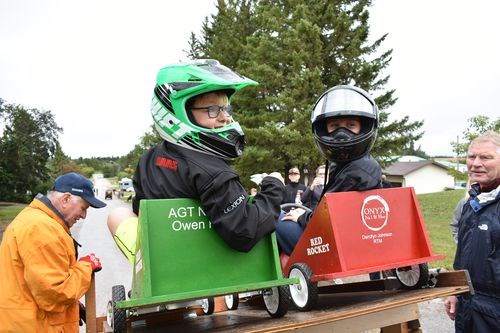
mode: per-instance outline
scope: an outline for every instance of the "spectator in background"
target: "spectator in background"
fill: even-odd
[[[45,196],[39,193],[34,200],[16,216],[6,229],[0,247],[0,266],[2,282],[0,284],[0,332],[79,332],[78,324],[84,309],[79,300],[89,288],[92,274],[102,269],[100,261],[93,253],[78,259],[77,243],[71,236],[70,229],[78,220],[85,219],[88,207],[101,208],[107,205],[95,197],[92,182],[78,173],[69,173],[56,178],[52,190]]]
[[[474,295],[450,296],[445,302],[445,308],[450,319],[455,320],[455,329],[457,333],[468,332],[498,332],[500,325],[500,217],[500,134],[492,131],[479,136],[470,143],[466,163],[471,184],[470,197],[464,205],[458,224],[458,241],[454,264],[454,270],[467,269],[474,289]]]
[[[313,210],[315,209],[321,198],[323,192],[325,181],[325,165],[321,165],[317,167],[315,173],[315,177],[312,182],[311,185],[307,186],[301,198],[303,205]]]
[[[301,198],[303,193],[307,189],[305,185],[299,182],[301,176],[298,167],[292,167],[289,171],[288,175],[289,183],[285,187],[285,194],[284,198],[283,203],[293,203],[302,204]]]
[[[386,175],[384,174],[382,174],[381,179],[381,184],[382,188],[389,188],[393,187],[391,183],[391,182],[388,181]]]

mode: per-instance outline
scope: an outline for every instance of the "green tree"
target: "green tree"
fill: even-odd
[[[312,2],[303,0],[218,0],[217,5],[217,14],[206,20],[199,38],[191,35],[189,55],[194,58],[212,58],[261,83],[258,87],[247,88],[233,99],[232,103],[237,109],[236,116],[245,131],[247,146],[245,154],[234,164],[244,179],[253,173],[274,170],[286,171],[292,165],[311,170],[324,162],[315,146],[311,133],[310,114],[315,102],[321,93],[328,88],[340,84],[354,84],[374,94],[380,110],[380,126],[378,138],[372,152],[382,162],[388,156],[397,155],[421,138],[422,121],[410,122],[408,117],[389,123],[387,110],[395,103],[394,90],[385,89],[389,76],[383,74],[391,59],[392,50],[379,51],[387,35],[382,36],[373,42],[369,41],[369,14],[370,0],[353,1],[345,0],[320,0]]]
[[[401,155],[406,155],[417,156],[426,159],[431,159],[431,156],[430,156],[424,152],[421,148],[421,146],[418,146],[418,148],[415,148],[415,143],[411,142],[408,147],[406,147],[401,151]],[[389,160],[388,163],[392,163],[394,161]],[[398,156],[394,156],[394,159],[397,159]]]
[[[162,142],[162,139],[159,135],[154,128],[154,125],[151,125],[150,130],[142,136],[139,144],[135,145],[134,149],[124,156],[119,159],[118,162],[120,164],[122,171],[119,177],[131,177],[133,174],[140,157],[145,151]]]
[[[475,116],[468,119],[468,125],[464,131],[460,142],[457,137],[457,142],[450,142],[450,144],[453,148],[453,150],[457,156],[465,156],[471,141],[478,136],[483,133],[490,130],[500,132],[500,117],[495,120],[490,120],[490,118],[486,116],[482,116],[478,115],[480,116]]]
[[[62,148],[57,141],[55,150],[53,156],[49,160],[47,164],[48,168],[50,171],[50,177],[45,183],[44,187],[49,188],[52,184],[53,180],[58,176],[69,172],[73,172],[82,173],[81,168],[68,156],[63,152]]]
[[[31,196],[37,192],[42,192],[47,189],[45,184],[51,177],[48,161],[53,156],[58,144],[58,135],[63,131],[55,122],[53,114],[49,111],[41,111],[37,109],[28,109],[20,105],[2,104],[0,111],[0,118],[3,130],[0,140],[0,183],[0,201],[11,201],[26,202],[30,200]]]

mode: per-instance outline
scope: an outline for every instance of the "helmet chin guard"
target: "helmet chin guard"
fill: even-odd
[[[359,158],[370,152],[376,137],[378,125],[378,109],[372,97],[365,91],[357,87],[345,85],[340,85],[332,88],[323,93],[316,103],[311,116],[312,129],[315,140],[318,147],[323,156],[331,162],[340,163],[345,163]],[[331,133],[327,132],[326,120],[332,117],[359,117],[361,124],[360,134],[356,134],[345,128],[339,128]]]
[[[242,154],[244,147],[244,135],[240,125],[234,121],[221,128],[211,129],[200,126],[192,121],[185,106],[189,100],[197,96],[212,92],[223,91],[230,98],[234,92],[247,86],[257,85],[258,83],[241,75],[222,65],[216,60],[207,59],[188,63],[181,63],[167,66],[159,70],[152,100],[151,111],[155,128],[163,139],[176,145],[226,159],[236,158]]]

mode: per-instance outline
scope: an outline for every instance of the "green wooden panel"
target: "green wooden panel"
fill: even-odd
[[[259,289],[280,285],[289,284],[291,280],[282,277],[275,235],[270,235],[262,240],[248,253],[239,252],[229,247],[216,233],[202,210],[198,201],[190,199],[165,199],[161,200],[142,200],[140,208],[136,259],[134,271],[132,300],[122,304],[147,304],[150,297],[152,302],[177,300],[189,298],[196,298],[202,295],[212,295]]]

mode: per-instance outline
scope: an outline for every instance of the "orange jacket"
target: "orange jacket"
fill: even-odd
[[[42,333],[59,332],[78,332],[79,309],[78,301],[88,289],[90,285],[92,271],[90,263],[76,261],[75,246],[66,224],[51,205],[47,206],[48,199],[44,197],[37,197],[32,203],[18,214],[5,231],[0,248],[0,276],[2,281],[0,285],[0,332],[38,332]]]

